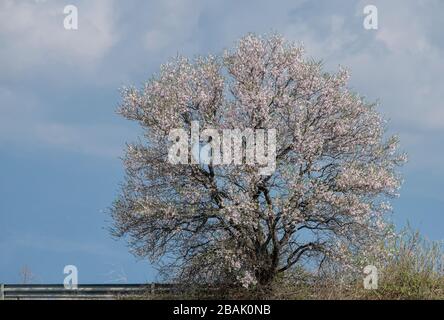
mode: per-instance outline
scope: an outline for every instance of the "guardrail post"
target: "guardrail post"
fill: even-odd
[[[0,284],[0,300],[4,300],[4,284]]]

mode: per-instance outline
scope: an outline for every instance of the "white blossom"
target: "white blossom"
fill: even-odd
[[[138,122],[144,131],[139,141],[128,145],[125,159],[126,177],[121,194],[112,209],[116,236],[126,236],[136,255],[165,263],[165,256],[176,258],[167,260],[180,280],[233,282],[243,286],[270,283],[277,274],[290,270],[306,259],[317,261],[328,259],[339,261],[348,269],[357,265],[352,258],[358,251],[361,256],[370,256],[376,249],[375,244],[387,234],[386,214],[391,211],[387,201],[396,194],[401,181],[396,169],[406,158],[398,150],[397,137],[385,137],[384,123],[375,106],[347,88],[348,71],[342,67],[336,74],[325,73],[319,64],[303,57],[303,48],[278,36],[262,37],[250,34],[240,40],[234,49],[226,51],[223,56],[199,57],[193,60],[179,57],[161,66],[160,71],[140,89],[130,87],[122,89],[122,101],[119,111],[126,118]],[[198,121],[202,128],[240,129],[277,129],[276,170],[269,176],[260,176],[253,164],[231,165],[173,164],[168,161],[169,131],[180,127],[189,133],[192,121]]]

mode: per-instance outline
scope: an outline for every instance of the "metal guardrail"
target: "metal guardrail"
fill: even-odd
[[[174,290],[173,285],[169,284],[151,283],[153,284],[125,284],[121,285],[111,284],[88,284],[80,285],[75,289],[65,289],[63,285],[55,284],[51,285],[39,284],[0,284],[0,300],[113,300],[130,296],[139,296],[153,294],[171,293]]]

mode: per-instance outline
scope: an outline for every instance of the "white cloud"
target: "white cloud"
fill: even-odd
[[[25,1],[3,0],[0,4],[0,55],[0,68],[11,77],[20,77],[23,73],[28,74],[39,68],[52,67],[55,63],[59,66],[68,65],[86,69],[94,67],[116,42],[118,37],[114,23],[113,1],[100,0],[94,1],[74,1],[79,13],[79,30],[65,30],[63,24],[65,16],[63,12],[65,3],[58,1]]]
[[[327,68],[334,71],[340,63],[351,70],[351,84],[355,90],[373,100],[380,100],[382,112],[399,127],[410,127],[416,129],[430,129],[444,131],[444,97],[442,88],[444,87],[444,62],[442,58],[444,54],[444,40],[436,38],[436,29],[444,26],[441,16],[444,9],[442,3],[433,0],[420,2],[392,1],[378,1],[372,2],[377,6],[379,15],[379,30],[365,30],[362,25],[364,15],[362,10],[368,2],[362,1],[328,10],[317,11],[315,18],[301,17],[285,27],[285,33],[290,39],[301,40],[305,43],[308,55],[324,59]]]
[[[72,75],[75,80],[99,85],[138,84],[142,76],[147,80],[150,71],[157,70],[159,64],[177,53],[188,55],[220,52],[223,48],[231,46],[238,37],[250,31],[260,33],[274,31],[282,33],[290,40],[304,41],[308,56],[324,59],[327,70],[335,70],[339,64],[350,68],[352,76],[351,81],[353,89],[373,100],[380,100],[382,112],[392,120],[392,127],[411,136],[430,129],[435,137],[444,132],[444,111],[443,102],[444,72],[442,26],[442,2],[435,0],[413,2],[376,0],[371,3],[378,7],[379,19],[379,30],[365,30],[362,25],[364,15],[362,10],[368,1],[340,1],[323,5],[303,0],[284,1],[279,5],[267,1],[186,2],[177,0],[156,2],[73,1],[79,8],[79,31],[63,30],[63,8],[61,2],[49,1],[41,2],[4,0],[0,5],[0,57],[1,79],[7,79],[8,87],[15,88],[14,80],[30,79],[35,82],[51,73],[59,81]],[[50,105],[52,101],[43,101],[36,105],[33,98],[25,99],[33,89],[17,89],[8,96],[15,95],[16,115],[1,106],[3,129],[3,136],[16,132],[23,124],[18,114],[23,115],[27,108],[33,108],[28,115],[33,134],[42,143],[80,149],[82,133],[86,140],[106,129],[103,124],[96,128],[63,123],[41,115],[42,110],[59,107]],[[93,71],[96,64],[102,64],[98,72]],[[75,72],[93,69],[89,74]],[[68,64],[68,71],[63,71]]]

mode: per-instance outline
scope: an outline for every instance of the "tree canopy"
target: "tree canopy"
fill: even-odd
[[[141,88],[123,88],[119,112],[128,119],[137,121],[144,130],[138,142],[128,144],[124,161],[126,176],[120,195],[111,208],[115,235],[127,239],[135,254],[159,262],[178,280],[205,283],[232,283],[246,286],[269,284],[279,274],[287,272],[303,263],[320,268],[327,261],[336,261],[346,268],[357,267],[356,254],[365,257],[375,254],[379,241],[387,235],[386,216],[390,209],[389,198],[395,196],[400,184],[400,177],[396,169],[405,159],[405,155],[398,151],[398,138],[386,135],[384,121],[373,103],[366,102],[364,98],[347,88],[348,72],[342,68],[335,74],[324,72],[321,63],[304,57],[303,48],[276,35],[261,37],[250,33],[221,56],[208,56],[191,59],[178,57],[161,66],[160,71]],[[179,128],[191,133],[193,122],[198,122],[200,127],[222,131],[228,129],[276,130],[275,169],[268,174],[261,174],[256,163],[229,164],[195,163],[191,161],[193,144],[189,143],[189,163],[172,163],[167,159],[173,143],[170,136],[171,131]]]

